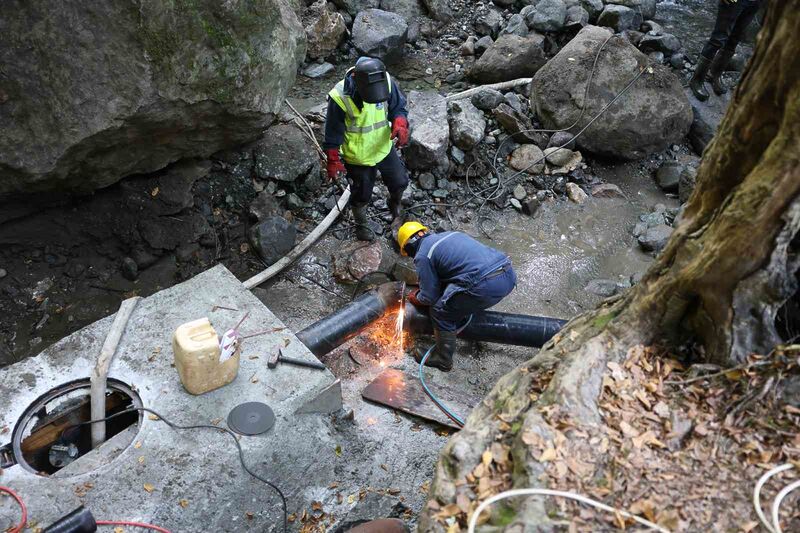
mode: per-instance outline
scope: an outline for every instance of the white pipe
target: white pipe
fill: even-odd
[[[754,488],[753,497],[753,503],[756,514],[764,528],[770,533],[777,533],[765,515],[762,508],[760,494],[763,487],[770,478],[779,473],[793,468],[792,464],[787,463],[783,465],[773,468],[760,477]]]
[[[124,300],[121,304],[105,340],[94,368],[90,377],[90,384],[91,420],[100,420],[106,417],[106,399],[105,395],[107,375],[115,353],[128,321],[141,297],[134,297]],[[105,421],[91,424],[92,449],[106,441],[106,426]]]
[[[800,480],[798,480],[786,486],[779,492],[774,501],[772,507],[772,517],[775,533],[782,533],[782,530],[780,526],[780,519],[779,514],[780,506],[783,500],[790,493],[800,487]]]
[[[532,78],[520,78],[518,79],[491,84],[483,85],[447,96],[445,101],[450,101],[462,99],[469,97],[485,89],[492,89],[499,90],[511,88],[532,82]]]

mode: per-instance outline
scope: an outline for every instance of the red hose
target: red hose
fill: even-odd
[[[154,525],[144,523],[129,521],[114,521],[96,520],[97,525],[120,526],[126,526],[143,528],[148,529],[162,533],[172,533],[168,530]]]
[[[4,486],[0,486],[0,492],[6,493],[16,500],[17,504],[20,506],[22,515],[19,525],[12,527],[9,531],[9,533],[21,533],[25,527],[27,523],[27,509],[25,504],[21,497],[13,490],[9,488]]]

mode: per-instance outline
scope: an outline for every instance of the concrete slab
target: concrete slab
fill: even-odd
[[[223,424],[231,408],[245,401],[262,401],[271,405],[278,419],[274,428],[262,436],[239,438],[250,467],[280,487],[289,499],[289,513],[310,509],[312,501],[319,500],[333,480],[333,469],[319,466],[335,459],[336,444],[328,414],[341,408],[341,387],[330,372],[283,365],[268,370],[265,355],[280,344],[287,356],[311,360],[316,359],[273,314],[221,265],[183,283],[140,301],[123,336],[109,375],[136,388],[144,404],[178,424]],[[87,459],[97,468],[90,472],[69,476],[76,467],[52,477],[40,476],[17,465],[0,472],[0,483],[19,492],[29,506],[29,523],[44,527],[83,504],[99,519],[145,521],[174,531],[281,531],[282,523],[280,500],[275,491],[245,474],[230,436],[211,430],[175,431],[146,415],[131,447],[123,447],[130,437],[119,436]],[[60,341],[38,356],[0,370],[0,446],[11,439],[11,433],[20,415],[38,396],[64,382],[87,377],[113,319],[111,315]],[[171,336],[178,325],[207,315],[219,333],[236,324],[246,311],[251,315],[241,328],[243,334],[266,330],[270,333],[244,340],[239,374],[233,383],[201,396],[193,396],[183,389],[172,363]],[[10,498],[0,498],[0,531],[18,520],[18,511]]]

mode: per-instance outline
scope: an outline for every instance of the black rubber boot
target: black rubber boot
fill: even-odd
[[[373,241],[375,237],[374,233],[369,226],[369,222],[367,216],[366,205],[351,205],[351,209],[356,227],[356,236],[359,241]]]
[[[404,215],[402,205],[403,190],[391,193],[390,194],[388,205],[389,211],[392,217],[391,228],[393,236],[396,236],[397,232],[404,221]]]
[[[727,88],[725,87],[721,77],[726,70],[730,61],[734,54],[734,52],[727,50],[721,50],[716,55],[713,62],[711,64],[709,72],[709,80],[715,94],[720,95],[727,93]]]
[[[701,101],[705,101],[710,97],[705,87],[705,82],[711,62],[712,61],[704,56],[700,55],[693,75],[689,83],[689,86],[696,98]]]
[[[434,367],[446,372],[451,371],[453,364],[453,358],[456,348],[456,332],[448,332],[435,329],[436,346],[426,361],[424,366]],[[414,356],[415,362],[420,363],[427,352],[427,348],[417,347]]]

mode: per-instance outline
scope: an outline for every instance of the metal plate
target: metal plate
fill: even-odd
[[[227,420],[228,425],[231,430],[242,435],[249,436],[258,435],[264,433],[273,427],[275,422],[275,416],[273,410],[266,404],[259,402],[248,402],[239,405],[230,411]]]
[[[367,400],[391,407],[403,412],[456,429],[461,429],[434,404],[425,392],[417,376],[413,376],[396,369],[388,369],[383,372],[362,391],[362,397]],[[476,402],[473,398],[465,396],[463,391],[456,391],[445,386],[431,384],[427,378],[426,383],[448,408],[463,418],[467,416]]]

